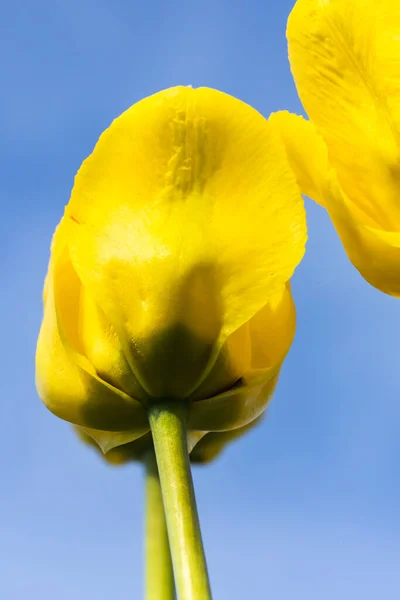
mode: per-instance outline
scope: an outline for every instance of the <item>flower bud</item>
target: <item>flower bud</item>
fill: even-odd
[[[166,398],[188,402],[188,424],[193,431],[223,431],[245,426],[261,414],[272,393],[282,362],[292,342],[295,328],[295,313],[288,282],[304,252],[306,233],[303,203],[279,135],[257,111],[236,99],[215,90],[177,87],[156,94],[132,106],[110,125],[78,173],[68,206],[54,237],[45,289],[44,316],[37,349],[37,388],[42,399],[54,414],[79,426],[97,430],[104,450],[112,447],[139,438],[148,432],[147,406]]]

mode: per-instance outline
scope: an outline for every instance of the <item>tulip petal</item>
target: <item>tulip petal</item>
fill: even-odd
[[[78,305],[75,294],[78,283],[74,279],[65,258],[65,244],[55,242],[62,237],[62,228],[58,228],[56,235],[47,277],[43,320],[39,336],[36,357],[36,382],[39,395],[48,408],[59,417],[78,425],[107,430],[114,427],[116,431],[134,429],[139,436],[149,430],[145,409],[139,402],[100,378],[92,365],[79,349],[79,338],[74,335],[73,319],[64,319],[61,326],[55,306],[55,272],[66,285],[61,311],[64,317],[69,317]]]
[[[296,326],[296,316],[295,305],[292,296],[289,282],[282,291],[271,298],[264,308],[253,316],[249,323],[251,346],[251,368],[252,372],[269,369],[277,365],[281,366],[292,344],[294,338]]]
[[[327,148],[322,138],[311,123],[300,116],[284,111],[270,114],[269,122],[271,126],[275,128],[284,143],[289,162],[294,171],[301,193],[312,199],[326,208],[321,183],[323,188],[327,173],[330,167]]]
[[[58,325],[64,336],[64,345],[69,345],[70,352],[85,356],[100,378],[138,400],[146,400],[146,394],[137,381],[124,355],[122,348],[115,331],[77,276],[70,259],[67,243],[65,221],[63,219],[57,228],[52,244],[52,253],[53,259],[51,264],[54,300],[57,316]]]
[[[290,348],[294,337],[296,320],[294,303],[290,291],[290,286],[288,283],[282,292],[273,298],[245,325],[249,339],[249,344],[247,368],[242,365],[242,375],[237,384],[226,391],[210,398],[197,401],[197,397],[204,397],[207,387],[207,379],[193,396],[196,401],[192,403],[189,415],[189,424],[193,429],[203,431],[226,431],[244,427],[260,416],[265,409],[271,398],[277,383],[279,372],[285,357]],[[226,344],[228,348],[222,347],[221,356],[226,352],[229,357],[229,339]],[[215,367],[217,371],[219,357]],[[211,370],[210,379],[214,376]]]
[[[128,460],[139,460],[142,454],[152,447],[152,441],[151,434],[139,430],[115,432],[101,430],[85,427],[75,427],[76,431],[81,439],[100,449],[102,453],[110,458],[115,458],[117,463],[119,464]],[[116,449],[121,449],[121,452],[118,454]],[[110,456],[110,451],[114,451]],[[122,457],[119,460],[118,456]]]
[[[235,440],[241,437],[249,431],[259,425],[264,417],[264,413],[262,415],[244,427],[224,432],[212,432],[204,435],[202,439],[197,443],[190,454],[190,459],[192,463],[199,464],[207,464],[216,458],[225,448],[228,445]]]
[[[79,318],[80,341],[85,355],[93,366],[100,377],[115,387],[123,391],[130,396],[145,403],[147,395],[136,379],[123,352],[120,342],[114,329],[108,321],[90,293],[82,286],[80,303]],[[65,289],[61,288],[59,294],[65,293]]]
[[[400,21],[400,5],[392,0],[298,0],[289,18],[287,33],[291,68],[300,97],[306,111],[327,144],[330,160],[336,171],[341,186],[347,195],[369,218],[365,224],[380,229],[398,231],[400,227],[400,205],[398,192],[400,183],[400,47],[399,39]]]
[[[279,132],[286,148],[289,161],[297,178],[301,192],[323,205],[328,211],[339,236],[352,263],[369,283],[381,291],[394,296],[400,296],[400,233],[383,231],[365,223],[366,217],[358,207],[351,203],[340,186],[335,171],[329,163],[326,145],[312,123],[298,116],[283,111],[270,116],[270,122]]]
[[[282,290],[303,255],[306,236],[304,208],[284,151],[274,131],[260,114],[240,101],[214,90],[178,87],[159,93],[136,104],[117,119],[101,137],[94,151],[79,171],[66,213],[68,220],[68,243],[72,262],[81,280],[115,329],[128,361],[144,389],[152,396],[186,396],[196,388],[227,338],[265,305],[266,301]]]
[[[243,384],[239,383],[237,387],[211,398],[193,403],[190,408],[188,419],[189,427],[194,430],[209,432],[222,432],[236,429],[247,425],[259,417],[265,410],[274,392],[279,377],[279,368],[275,368],[261,374],[249,375]]]
[[[259,311],[246,323],[237,330],[226,340],[214,365],[209,374],[189,398],[198,401],[219,394],[231,387],[241,379],[243,384],[249,374],[254,374],[255,370],[265,369],[268,380],[272,368],[281,365],[292,343],[295,332],[296,322],[295,307],[290,289],[290,284],[286,284],[283,290],[270,299],[264,307]]]
[[[335,225],[341,237],[350,259],[360,272],[363,277],[372,285],[383,292],[396,297],[400,297],[400,232],[387,232],[359,224],[354,221],[347,222],[343,219]]]
[[[57,230],[57,235],[54,240],[52,252],[58,257],[53,261],[54,299],[59,329],[64,333],[63,345],[69,347],[70,356],[75,355],[75,360],[86,363],[80,354],[86,358],[102,380],[121,390],[131,397],[144,403],[147,399],[147,395],[137,380],[126,359],[120,342],[114,329],[98,306],[95,300],[82,284],[77,275],[71,262],[65,236],[66,230],[63,220]]]

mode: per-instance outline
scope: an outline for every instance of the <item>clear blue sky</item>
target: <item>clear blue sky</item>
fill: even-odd
[[[68,425],[49,414],[39,401],[34,386],[34,350],[41,317],[41,295],[52,232],[67,203],[75,172],[109,122],[132,103],[153,92],[177,84],[207,85],[234,95],[256,107],[263,115],[282,108],[301,111],[286,59],[285,22],[293,1],[259,0],[145,1],[125,0],[38,0],[4,4],[0,23],[1,83],[1,183],[0,258],[2,270],[0,363],[2,367],[1,392],[0,596],[2,600],[139,599],[142,593],[142,473],[138,465],[114,470],[105,466],[95,454],[77,442]],[[293,289],[298,311],[298,331],[266,420],[261,427],[233,446],[213,465],[194,474],[215,599],[332,600],[397,600],[400,588],[400,380],[399,357],[400,303],[369,287],[348,262],[324,210],[308,202],[309,236],[308,252],[294,279]]]

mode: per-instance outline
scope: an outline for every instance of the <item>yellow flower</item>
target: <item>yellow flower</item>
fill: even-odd
[[[40,396],[51,411],[63,419],[98,432],[90,432],[105,450],[142,436],[148,431],[146,407],[161,398],[189,399],[189,428],[200,431],[219,431],[246,425],[264,410],[293,337],[295,326],[295,313],[288,282],[303,254],[306,236],[305,216],[301,196],[281,141],[274,128],[254,109],[234,98],[212,89],[176,87],[158,93],[137,103],[116,119],[100,138],[94,150],[78,172],[68,206],[54,236],[44,296],[44,316],[37,347],[37,385]]]
[[[366,280],[379,289],[394,296],[400,296],[400,5],[394,0],[298,0],[289,18],[287,32],[291,67],[300,98],[312,123],[294,115],[279,113],[274,118],[286,143],[289,157],[303,192],[324,206],[328,211],[350,259]]]

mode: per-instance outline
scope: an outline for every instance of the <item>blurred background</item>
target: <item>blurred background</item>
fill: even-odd
[[[142,594],[142,472],[140,467],[108,468],[92,450],[80,444],[67,424],[52,416],[39,401],[34,385],[34,351],[42,314],[41,295],[52,233],[69,198],[75,172],[112,119],[140,98],[175,84],[216,87],[249,103],[265,115],[280,109],[302,112],[286,59],[285,23],[293,0],[205,0],[201,2],[148,0],[38,0],[3,4],[0,25],[1,79],[0,112],[1,144],[0,153],[1,187],[0,252],[2,287],[0,298],[1,330],[1,390],[0,597],[5,600],[40,599],[139,599]],[[215,599],[271,598],[275,600],[398,599],[400,586],[400,437],[399,302],[369,287],[349,263],[324,209],[307,202],[309,229],[308,251],[292,282],[298,313],[297,334],[265,422],[227,450],[216,463],[193,472]]]

